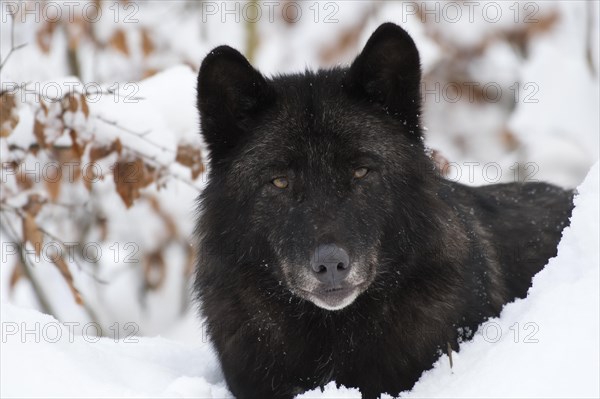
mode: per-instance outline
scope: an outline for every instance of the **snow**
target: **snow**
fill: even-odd
[[[30,270],[50,303],[54,318],[29,309],[41,309],[29,279],[22,278],[9,287],[16,261],[3,250],[11,238],[1,235],[0,295],[2,304],[2,396],[134,396],[228,397],[211,345],[203,341],[202,326],[190,304],[189,279],[184,272],[195,219],[195,198],[204,185],[205,173],[192,181],[189,169],[175,162],[175,150],[179,144],[198,145],[207,156],[198,131],[198,117],[195,105],[196,72],[204,55],[216,45],[227,44],[244,51],[247,46],[245,26],[220,12],[203,20],[202,8],[212,2],[140,2],[135,15],[136,23],[115,22],[110,10],[93,27],[102,49],[83,39],[80,43],[81,83],[65,60],[68,38],[65,29],[56,30],[47,54],[36,45],[40,27],[31,14],[16,25],[16,42],[29,44],[14,54],[0,73],[0,90],[29,82],[19,97],[19,122],[10,136],[0,140],[0,160],[7,163],[14,154],[10,145],[26,148],[36,141],[33,131],[36,88],[55,96],[64,95],[68,88],[119,88],[120,97],[103,93],[97,101],[87,95],[91,117],[86,120],[79,111],[64,118],[76,127],[81,138],[92,138],[99,144],[118,140],[168,168],[171,175],[162,187],[148,186],[142,192],[155,198],[177,228],[178,245],[169,245],[164,252],[170,263],[162,286],[143,294],[143,258],[163,243],[169,234],[162,220],[142,201],[128,210],[115,192],[109,168],[117,160],[113,156],[95,161],[109,176],[95,183],[92,198],[79,183],[64,186],[58,199],[74,208],[44,207],[38,218],[39,225],[68,241],[98,242],[104,256],[96,263],[70,264],[75,284],[105,335],[120,334],[120,343],[105,337],[91,344],[83,334],[91,316],[75,302],[59,270],[43,259]],[[516,180],[513,165],[532,166],[530,180],[547,181],[571,188],[579,185],[599,156],[599,3],[576,1],[521,3],[521,18],[529,5],[539,6],[538,19],[557,11],[560,17],[550,31],[532,35],[523,56],[512,42],[492,38],[504,30],[522,27],[513,18],[514,2],[475,2],[474,21],[464,17],[457,23],[451,21],[456,2],[428,2],[429,9],[446,8],[439,24],[432,13],[423,21],[413,11],[414,2],[347,2],[301,3],[303,17],[296,25],[287,24],[281,17],[283,3],[278,3],[274,23],[265,15],[256,28],[261,41],[251,62],[267,75],[349,63],[381,22],[391,21],[402,25],[412,36],[420,50],[426,88],[461,80],[499,85],[504,95],[498,103],[449,102],[439,90],[425,99],[423,119],[427,143],[457,167],[449,178],[473,185],[495,183],[496,164],[501,168],[500,182]],[[536,277],[528,299],[508,305],[501,317],[485,324],[486,336],[479,334],[454,354],[452,371],[445,355],[405,397],[598,396],[598,168],[597,163],[580,189],[572,227],[567,229],[557,257]],[[22,327],[56,325],[57,321],[74,324],[74,342],[36,343],[30,334],[21,344]],[[14,176],[3,177],[0,197],[13,190],[17,194],[7,197],[7,204],[20,208],[32,191],[18,191]],[[107,216],[106,237],[77,235],[93,214]],[[323,394],[319,389],[300,397],[361,397],[355,389],[337,388],[332,382]],[[464,76],[451,73],[466,62],[455,54],[459,47],[469,53],[488,38],[493,39],[481,54],[472,53]],[[1,3],[0,48],[3,57],[8,50],[10,31],[5,12],[5,2]],[[105,43],[119,30],[127,32],[128,57]],[[143,58],[140,29],[149,30],[156,51]],[[25,158],[28,171],[43,166],[49,159],[43,153]],[[138,343],[124,343],[127,321],[135,323]],[[139,251],[137,266],[123,261],[132,242]],[[492,23],[486,19],[499,4],[502,8],[502,19]],[[20,227],[20,219],[4,211],[2,221]],[[515,149],[504,143],[503,132],[511,133],[517,143]],[[337,7],[334,24],[325,20],[332,7]],[[70,146],[71,138],[65,133],[56,142]],[[16,323],[21,330],[14,336],[5,331]],[[339,38],[355,29],[359,32],[346,41]],[[324,61],[323,53],[333,49],[335,54]],[[61,135],[56,129],[48,129],[47,135]],[[511,103],[519,86],[519,101]],[[493,334],[498,328],[503,334],[496,340]],[[489,15],[481,12],[491,3]],[[115,261],[115,244],[121,252]],[[530,95],[539,102],[524,101]],[[55,105],[50,114],[62,111]],[[527,344],[528,337],[540,342]]]
[[[402,397],[486,398],[501,397],[599,397],[599,357],[600,311],[599,284],[599,190],[600,166],[597,162],[579,187],[570,227],[566,228],[558,248],[558,255],[535,277],[527,298],[506,305],[499,318],[490,319],[481,326],[473,340],[461,344],[460,353],[452,353],[453,367],[450,369],[448,355],[443,355],[430,371],[425,372],[412,391],[403,393]],[[115,336],[117,328],[101,339],[92,335],[101,327],[90,324],[82,327],[83,335],[76,335],[69,326],[37,311],[2,303],[2,356],[1,361],[2,397],[187,397],[220,398],[230,397],[211,346],[202,335],[201,327],[192,324],[202,339],[193,344],[157,337]],[[336,388],[332,381],[322,393],[320,389],[302,394],[297,398],[361,398],[356,389]]]
[[[227,397],[227,393],[214,356],[208,345],[191,348],[179,343],[159,337],[151,338],[124,337],[117,342],[109,338],[98,338],[92,335],[77,336],[50,316],[31,310],[2,304],[2,397]],[[97,330],[91,324],[87,330],[91,335]],[[24,330],[33,331],[28,335]]]

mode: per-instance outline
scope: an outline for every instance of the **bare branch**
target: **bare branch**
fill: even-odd
[[[66,251],[70,247],[61,239],[55,235],[49,232],[45,229],[37,225],[37,229],[46,236],[53,240],[62,246]],[[109,283],[108,281],[100,279],[99,277],[85,269],[73,258],[73,262],[79,270],[90,277],[98,283],[105,285]],[[0,215],[4,211],[9,211],[15,214],[22,219],[24,218],[23,212],[19,209],[4,203],[0,203]],[[17,245],[22,246],[25,244],[21,241],[17,242]]]
[[[15,229],[10,222],[7,217],[0,212],[0,217],[4,216],[5,221],[1,224],[2,228],[7,232],[8,237],[18,248],[18,252],[20,260],[23,265],[23,270],[26,277],[30,282],[42,311],[48,314],[55,314],[52,307],[39,283],[30,271],[31,266],[22,242],[18,239],[18,235]]]
[[[16,51],[26,46],[28,44],[26,43],[15,45],[14,40],[15,23],[14,18],[14,14],[10,12],[11,23],[10,44],[10,48],[8,54],[5,59],[0,62],[0,72],[6,64],[12,54]]]
[[[105,123],[115,127],[129,134],[133,135],[158,148],[167,152],[173,153],[176,151],[160,145],[144,137],[151,131],[137,132],[122,126],[117,122],[108,120],[100,116],[96,116],[97,119]],[[168,166],[163,164],[156,159],[156,157],[147,155],[124,144],[121,144],[124,148],[142,158],[151,162],[158,167],[163,169],[168,170]],[[173,173],[172,173],[167,176],[182,182],[199,191],[200,189],[191,181],[183,177]]]

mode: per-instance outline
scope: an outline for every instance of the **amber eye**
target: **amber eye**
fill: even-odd
[[[284,189],[288,187],[289,183],[288,179],[285,177],[278,177],[272,180],[272,184],[276,187],[280,189]]]
[[[358,179],[362,179],[363,178],[367,175],[369,171],[368,168],[364,167],[360,167],[354,170],[354,178]]]

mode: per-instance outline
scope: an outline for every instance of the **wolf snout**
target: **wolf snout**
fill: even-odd
[[[330,286],[335,286],[344,280],[349,273],[350,269],[350,260],[347,251],[335,244],[322,244],[317,247],[314,252],[311,261],[311,270],[319,281]]]

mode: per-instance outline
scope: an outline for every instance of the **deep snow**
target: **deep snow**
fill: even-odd
[[[578,189],[571,226],[566,228],[558,248],[558,256],[550,260],[546,268],[535,277],[527,298],[507,305],[499,318],[484,323],[473,340],[462,344],[460,354],[452,353],[454,367],[450,369],[448,356],[442,356],[433,369],[425,373],[412,391],[404,393],[403,397],[599,397],[599,332],[600,299],[599,294],[599,165],[597,162]],[[6,397],[179,397],[218,398],[230,397],[209,343],[187,345],[160,337],[122,337],[117,343],[113,338],[93,338],[94,326],[83,329],[91,335],[72,336],[68,326],[62,325],[50,316],[31,310],[2,303],[2,319],[1,396]],[[360,393],[354,389],[336,388],[333,382],[322,392],[318,390],[303,394],[298,398],[360,398]]]
[[[40,339],[56,337],[56,320],[26,308],[39,307],[26,278],[9,288],[13,257],[0,266],[0,294],[2,305],[1,396],[99,396],[228,397],[211,345],[202,342],[200,324],[189,310],[180,326],[182,304],[187,301],[187,282],[182,271],[186,253],[174,247],[164,286],[139,302],[140,271],[106,256],[101,259],[98,278],[111,282],[102,286],[73,266],[74,281],[89,306],[94,307],[105,334],[112,335],[115,321],[122,338],[127,331],[125,321],[137,323],[140,335],[168,334],[168,338],[138,338],[138,343],[115,342],[108,338],[92,344],[81,337],[69,344],[68,329],[62,329],[63,342],[37,343],[33,332],[23,337],[24,328],[31,330],[39,323]],[[517,101],[512,115],[497,111],[499,107],[429,100],[424,108],[424,122],[427,127],[426,144],[463,166],[478,161],[474,175],[463,173],[458,180],[468,184],[485,184],[481,167],[491,161],[497,162],[505,172],[500,181],[514,180],[511,167],[515,162],[534,162],[539,170],[535,179],[571,187],[577,185],[598,157],[600,131],[598,71],[598,2],[588,27],[585,21],[590,1],[539,2],[541,16],[557,9],[561,17],[552,31],[532,37],[527,58],[503,41],[491,46],[472,67],[472,80],[499,83],[508,94],[514,82],[535,83],[539,90],[536,102]],[[600,397],[598,375],[598,168],[597,164],[581,191],[572,229],[567,230],[557,258],[537,277],[528,299],[507,306],[501,318],[484,325],[486,333],[463,345],[451,371],[446,356],[405,396],[486,397],[523,396]],[[134,84],[142,100],[127,104],[105,96],[89,106],[92,117],[80,134],[94,134],[97,140],[118,139],[170,166],[170,171],[182,179],[170,179],[162,190],[148,189],[177,223],[180,236],[190,236],[194,222],[194,200],[205,176],[186,184],[190,172],[173,161],[173,150],[180,141],[196,143],[200,140],[195,102],[195,72],[202,57],[214,46],[226,43],[243,50],[246,38],[243,25],[230,20],[221,25],[216,17],[202,25],[200,16],[189,8],[178,14],[176,2],[148,2],[140,8],[139,23],[155,30],[156,44],[162,48],[148,62],[161,73]],[[325,65],[319,54],[340,39],[338,33],[352,27],[371,6],[370,1],[339,2],[339,24],[313,23],[307,17],[295,26],[265,23],[258,26],[263,41],[253,63],[266,74],[300,71]],[[379,23],[390,20],[404,25],[420,48],[425,76],[453,53],[432,40],[425,30],[431,28],[450,42],[467,47],[512,25],[512,2],[500,2],[505,18],[498,23],[486,23],[478,12],[476,22],[422,24],[415,16],[402,14],[408,2],[385,2],[363,27],[358,41],[329,62],[349,62]],[[34,18],[27,18],[27,24],[18,25],[16,42],[31,44],[15,53],[0,75],[0,83],[23,82],[58,84],[74,81],[64,61],[66,37],[57,33],[50,54],[42,54],[36,45]],[[110,244],[134,242],[150,252],[164,235],[164,226],[142,205],[126,210],[108,179],[97,184],[97,196],[109,217],[105,254]],[[107,51],[94,57],[83,56],[82,77],[85,82],[95,81],[107,84],[139,80],[139,60],[126,61],[118,52]],[[30,270],[43,284],[60,320],[81,323],[74,329],[79,333],[87,319],[55,267],[43,263]],[[9,138],[0,140],[0,159],[8,161],[10,144],[33,144],[31,107],[20,106],[20,122]],[[54,209],[43,220],[45,229],[66,233],[65,239],[78,241],[73,225],[79,221],[66,211]],[[496,133],[506,125],[522,145],[518,151],[507,152]],[[325,392],[308,393],[304,397],[361,397],[355,390],[338,389],[331,383]],[[136,24],[115,25],[110,18],[99,23],[101,37],[109,37],[115,29],[137,30]],[[149,131],[144,140],[99,121],[98,116],[139,132]],[[0,48],[6,55],[10,25],[0,23]],[[75,186],[64,192],[69,201],[85,202]],[[590,40],[592,72],[586,62],[587,34]],[[146,140],[159,143],[172,151],[158,150]],[[2,182],[2,195],[12,182]]]

